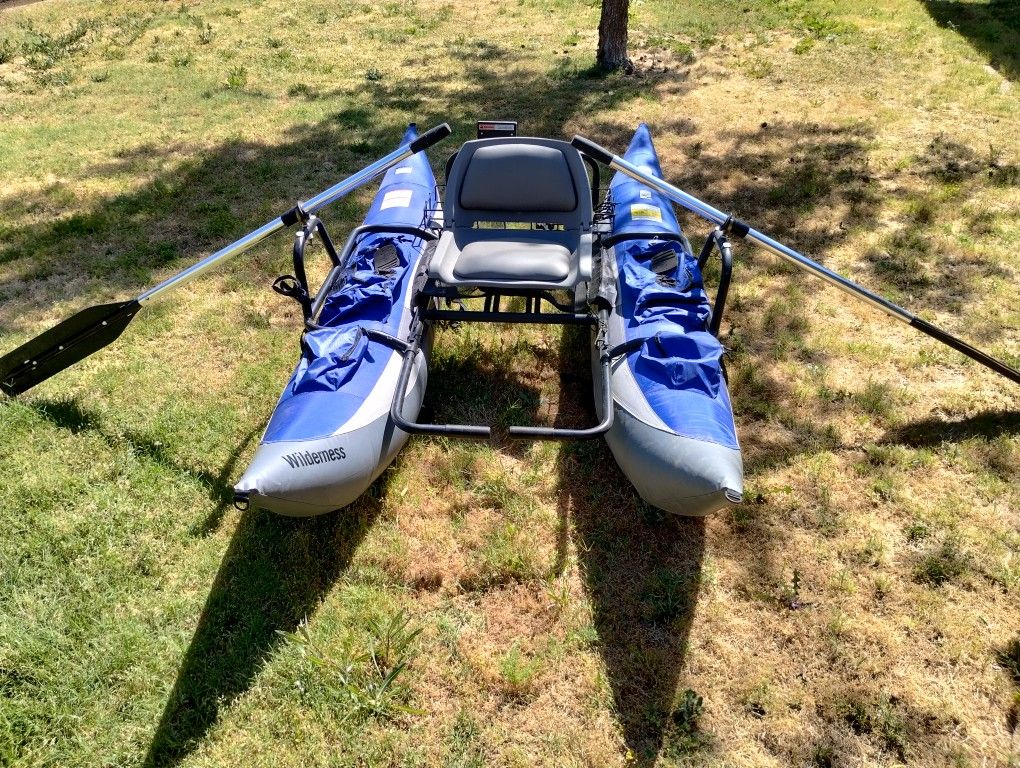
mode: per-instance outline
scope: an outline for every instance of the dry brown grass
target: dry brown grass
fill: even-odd
[[[638,500],[600,443],[569,446],[415,440],[369,495],[345,515],[301,525],[228,509],[223,498],[295,357],[293,310],[261,286],[287,262],[280,243],[139,320],[138,331],[22,404],[4,403],[8,440],[0,451],[23,476],[0,483],[12,537],[3,550],[20,568],[0,626],[0,672],[28,658],[38,679],[17,764],[138,764],[144,756],[180,765],[676,766],[1017,765],[1015,644],[1020,636],[1020,422],[1015,389],[914,332],[743,247],[723,334],[748,476],[747,504],[704,521],[666,519]],[[187,5],[216,27],[212,42],[197,44],[194,22],[162,19],[115,59],[98,50],[75,59],[79,80],[29,93],[18,61],[0,64],[7,167],[1,173],[0,337],[5,349],[84,303],[136,290],[389,148],[404,122],[450,119],[467,139],[474,117],[517,117],[528,132],[559,137],[578,132],[621,151],[637,121],[651,124],[668,179],[1015,363],[1020,359],[1020,193],[1016,177],[1020,106],[1010,69],[912,1],[886,0],[856,10],[805,2],[803,11],[856,28],[811,36],[798,12],[773,24],[768,3],[720,29],[709,5],[649,3],[634,6],[635,75],[590,79],[595,8],[568,4],[417,3],[314,7],[323,24],[288,6]],[[497,328],[496,332],[439,334],[429,405],[438,420],[586,422],[584,338]],[[351,721],[308,672],[293,636],[300,623],[335,656],[364,647],[369,617],[403,607],[423,630],[405,678],[420,714]],[[120,624],[74,624],[77,655],[33,650],[59,647],[48,606],[80,616],[116,616]],[[66,13],[96,14],[86,3],[53,1],[0,14],[59,27]],[[187,69],[172,68],[178,25],[195,52]],[[330,219],[342,226],[359,220],[368,191]],[[107,677],[78,682],[83,665],[120,660]],[[138,265],[113,264],[106,248],[140,252]],[[134,564],[121,581],[102,587],[122,555]],[[221,85],[236,66],[247,70],[242,91]],[[140,3],[119,2],[118,13],[157,13]],[[73,580],[51,552],[70,552]],[[85,103],[92,119],[65,131]],[[144,251],[151,237],[173,253]],[[706,229],[687,216],[696,243]],[[408,33],[409,16],[429,28]],[[33,534],[14,525],[41,520]],[[132,85],[144,75],[162,88]],[[679,25],[687,11],[703,24]]]

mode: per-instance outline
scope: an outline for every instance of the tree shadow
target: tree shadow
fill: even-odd
[[[292,632],[314,612],[329,590],[348,567],[358,547],[381,509],[377,498],[386,492],[383,478],[355,504],[339,512],[308,519],[286,519],[262,510],[250,509],[243,514],[218,571],[145,759],[146,766],[174,766],[196,749],[223,707],[228,706],[249,688],[284,633]]]
[[[939,26],[951,29],[967,39],[978,51],[988,59],[990,65],[1004,76],[1013,81],[1020,79],[1020,18],[1015,0],[991,0],[987,3],[967,2],[953,2],[949,0],[919,0],[924,8]]]
[[[677,708],[677,693],[699,589],[705,545],[705,520],[675,517],[643,503],[617,465],[603,439],[563,444],[559,457],[559,513],[572,538],[593,607],[594,622],[618,720],[627,748],[634,754],[637,766],[653,766],[663,750],[673,746],[671,723]],[[560,347],[562,369],[583,381],[590,375],[589,328],[566,327]],[[560,411],[574,421],[583,413],[590,421],[595,418],[592,396],[561,389]]]

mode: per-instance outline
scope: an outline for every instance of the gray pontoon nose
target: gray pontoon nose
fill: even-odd
[[[260,445],[249,468],[235,486],[235,493],[256,505],[287,516],[311,516],[333,511],[354,502],[385,469],[407,438],[406,434],[396,429],[386,413],[367,425],[347,433],[311,440],[273,442]]]
[[[615,426],[607,435],[607,440],[618,464],[644,500],[665,511],[686,516],[702,516],[725,509],[741,502],[743,490],[743,469],[741,452],[716,444],[685,437],[647,425],[617,403]]]

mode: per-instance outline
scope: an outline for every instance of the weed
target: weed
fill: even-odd
[[[763,57],[755,57],[745,65],[744,69],[749,76],[756,79],[764,79],[768,77],[773,73],[774,65],[772,61]]]
[[[17,49],[13,42],[7,39],[0,41],[0,64],[4,64],[12,61],[16,53]]]
[[[531,550],[520,527],[512,521],[505,521],[496,526],[485,535],[484,544],[479,554],[481,565],[478,587],[514,581],[523,581],[534,577],[538,574]]]
[[[857,31],[857,27],[851,23],[834,19],[827,14],[809,13],[803,16],[801,20],[801,27],[814,38],[831,41],[840,36],[851,34]]]
[[[691,575],[668,568],[660,568],[654,572],[651,579],[642,596],[643,617],[649,622],[670,624],[685,615],[693,605],[696,593],[696,582]]]
[[[174,55],[171,60],[173,66],[177,68],[187,68],[193,63],[193,57],[190,51],[183,53],[179,53]]]
[[[914,520],[907,528],[905,532],[908,540],[912,542],[920,541],[925,539],[929,536],[931,532],[928,524],[920,520]]]
[[[569,582],[566,578],[560,577],[548,583],[546,587],[545,592],[548,598],[557,611],[561,613],[565,611],[571,604],[571,595]]]
[[[534,680],[541,667],[541,660],[537,658],[527,659],[521,652],[519,646],[515,643],[510,650],[500,658],[498,666],[501,678],[509,695],[517,697],[525,695],[531,691]]]
[[[458,714],[446,741],[449,752],[448,760],[443,764],[448,768],[485,768],[484,756],[480,743],[481,731],[477,722],[468,711],[461,710]]]
[[[872,483],[872,489],[880,500],[887,502],[895,502],[898,496],[898,484],[895,478],[887,474],[883,474],[876,477]]]
[[[298,83],[288,87],[287,95],[291,97],[297,97],[299,96],[311,101],[317,99],[320,95],[317,89],[305,83]]]
[[[793,52],[798,55],[802,55],[809,52],[815,46],[816,40],[812,37],[805,37],[798,41],[793,48]]]
[[[914,569],[914,577],[918,582],[937,587],[958,579],[968,571],[971,560],[970,556],[962,547],[959,538],[954,535],[947,535],[938,547],[924,556]]]
[[[742,698],[743,705],[745,712],[753,717],[760,719],[766,716],[772,707],[774,698],[772,692],[770,683],[766,680],[761,682],[756,685],[746,694]]]
[[[211,24],[206,23],[205,26],[200,28],[198,35],[198,43],[201,45],[207,45],[212,42],[216,34],[214,29]]]
[[[890,594],[892,587],[892,580],[885,574],[877,574],[874,578],[873,582],[874,588],[875,599],[882,600]]]
[[[699,750],[709,743],[709,735],[700,729],[699,722],[704,713],[704,699],[691,689],[686,689],[680,696],[668,718],[663,731],[663,754],[668,757],[681,758]]]
[[[794,567],[791,581],[783,586],[781,601],[791,610],[797,610],[804,606],[801,599],[801,578],[800,571]]]
[[[374,67],[367,69],[365,76],[366,80],[371,82],[380,81],[383,76],[380,70]]]
[[[835,751],[829,744],[816,745],[812,753],[812,764],[818,768],[830,768],[834,765]]]
[[[268,48],[273,49],[279,49],[283,47],[284,43],[281,39],[274,37],[268,37],[266,43]]]
[[[300,681],[299,689],[309,691],[319,689],[345,713],[343,718],[354,717],[390,718],[402,714],[420,714],[419,710],[409,707],[404,703],[411,693],[401,679],[412,654],[412,644],[422,630],[411,628],[409,619],[402,610],[386,618],[372,620],[369,625],[370,633],[367,651],[337,660],[319,647],[313,639],[306,622],[302,622],[294,633],[287,635],[290,641],[300,647],[301,654],[310,666],[307,682]]]
[[[853,394],[852,398],[857,406],[870,415],[885,419],[892,414],[894,407],[894,402],[891,385],[886,382],[869,379],[863,390]]]
[[[858,552],[857,560],[861,563],[876,567],[882,564],[886,550],[886,546],[884,542],[876,536],[870,536]]]
[[[236,66],[229,71],[225,82],[225,87],[230,90],[239,90],[244,88],[247,83],[248,74],[247,70],[244,66]]]

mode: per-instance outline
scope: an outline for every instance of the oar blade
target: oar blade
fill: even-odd
[[[142,307],[136,299],[130,301],[92,306],[81,311],[29,341],[0,359],[0,390],[11,396],[21,393],[113,342],[123,331]]]

